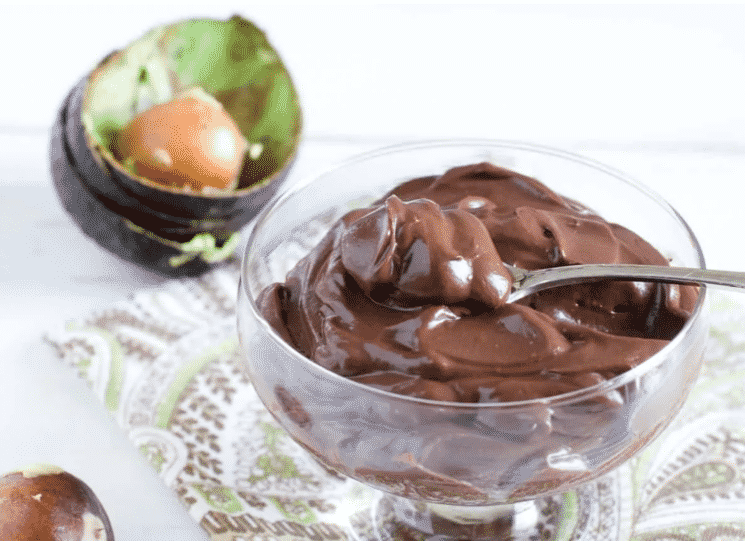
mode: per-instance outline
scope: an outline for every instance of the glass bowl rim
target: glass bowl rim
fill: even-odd
[[[439,401],[394,393],[355,381],[322,367],[296,350],[280,336],[260,313],[252,296],[249,292],[245,277],[251,247],[263,224],[279,206],[295,195],[312,185],[314,181],[345,167],[382,156],[409,151],[442,147],[472,147],[476,146],[518,150],[556,157],[595,169],[625,183],[651,199],[680,223],[692,244],[701,268],[706,269],[704,255],[697,238],[683,217],[661,196],[655,191],[621,171],[596,160],[571,152],[544,145],[512,140],[463,138],[459,139],[436,139],[412,141],[385,146],[357,154],[310,175],[275,195],[264,207],[252,222],[250,233],[242,255],[239,280],[239,293],[246,296],[251,314],[263,330],[290,355],[298,359],[312,370],[364,392],[379,396],[389,401],[398,400],[422,406],[465,410],[482,409],[505,411],[523,409],[532,406],[559,406],[583,401],[618,388],[652,370],[666,360],[669,352],[677,347],[698,320],[702,317],[707,288],[702,284],[691,316],[674,338],[655,354],[633,368],[600,383],[553,396],[506,402],[485,402],[479,403]]]

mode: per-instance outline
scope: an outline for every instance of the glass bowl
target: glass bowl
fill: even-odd
[[[692,316],[672,341],[651,358],[636,367],[600,384],[557,396],[516,402],[479,404],[440,402],[394,394],[347,379],[319,366],[288,345],[258,312],[256,298],[270,284],[283,281],[287,271],[306,254],[338,218],[353,208],[367,206],[404,180],[442,173],[455,166],[487,161],[537,178],[558,193],[580,202],[610,221],[622,224],[646,239],[675,265],[704,268],[704,258],[695,236],[675,210],[654,192],[607,166],[558,150],[515,142],[465,141],[415,143],[386,148],[351,159],[289,190],[269,204],[257,218],[242,262],[238,312],[239,335],[250,377],[262,401],[291,437],[325,466],[383,492],[377,512],[393,518],[377,520],[379,539],[401,538],[401,528],[419,533],[414,538],[433,539],[492,538],[497,531],[529,529],[536,516],[535,500],[586,483],[606,474],[640,451],[665,429],[680,409],[699,372],[708,329],[703,286]]]

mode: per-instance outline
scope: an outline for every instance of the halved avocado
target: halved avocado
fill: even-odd
[[[83,96],[81,116],[91,151],[104,162],[112,179],[123,186],[149,206],[168,214],[199,218],[232,215],[247,207],[254,207],[252,195],[261,198],[261,192],[275,189],[293,158],[299,142],[301,123],[301,115],[298,97],[287,70],[263,33],[252,23],[235,15],[227,21],[207,20],[189,20],[153,30],[124,49],[107,57],[91,73]],[[249,143],[261,143],[263,150],[257,159],[246,158],[237,190],[231,194],[199,194],[165,186],[137,175],[123,165],[116,157],[116,137],[133,117],[154,105],[167,102],[179,93],[196,86],[214,96],[234,120]]]
[[[154,29],[125,48],[108,55],[71,92],[57,119],[62,131],[53,142],[67,158],[53,162],[54,182],[64,205],[87,234],[119,256],[170,276],[199,274],[226,256],[236,241],[237,233],[263,206],[278,189],[293,163],[300,140],[301,112],[298,97],[289,74],[262,31],[248,21],[236,15],[226,21],[206,19],[188,20]],[[139,113],[196,86],[215,97],[237,125],[246,139],[262,148],[258,156],[247,152],[237,189],[228,192],[196,193],[165,186],[138,175],[117,159],[116,136]],[[95,224],[95,213],[78,216],[85,208],[70,202],[70,190],[80,200],[103,208],[100,224]],[[106,236],[120,236],[116,242]],[[95,227],[103,231],[91,234]]]
[[[70,164],[80,178],[85,182],[86,188],[104,204],[112,208],[149,231],[162,233],[179,232],[191,228],[195,234],[209,229],[227,228],[227,219],[212,220],[210,224],[203,220],[169,215],[151,208],[135,197],[122,186],[114,182],[107,176],[101,174],[101,166],[88,145],[80,113],[82,104],[82,97],[87,84],[87,78],[83,78],[72,90],[62,111],[63,115],[62,121],[65,129],[62,142]]]
[[[174,277],[199,275],[210,269],[214,264],[227,258],[225,252],[231,250],[230,241],[218,234],[215,243],[223,246],[205,247],[203,242],[211,242],[198,234],[181,229],[176,225],[165,230],[170,238],[166,238],[145,230],[124,216],[126,208],[101,197],[90,189],[86,181],[72,162],[70,150],[65,140],[65,117],[70,102],[69,97],[63,104],[51,131],[50,152],[51,170],[55,188],[63,206],[85,234],[118,257],[163,275]],[[197,246],[201,240],[203,246]]]

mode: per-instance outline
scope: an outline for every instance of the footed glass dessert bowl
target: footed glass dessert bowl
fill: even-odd
[[[455,167],[479,163],[492,164],[537,179],[569,201],[580,201],[579,214],[595,213],[638,234],[673,265],[704,268],[704,259],[695,237],[679,214],[658,195],[617,171],[590,160],[550,148],[500,141],[421,142],[388,148],[354,158],[288,190],[268,205],[256,220],[242,263],[238,313],[239,334],[250,378],[264,404],[295,441],[327,468],[381,491],[374,510],[375,535],[380,539],[530,539],[538,515],[538,499],[577,487],[610,472],[644,448],[666,428],[682,406],[699,372],[708,329],[704,286],[694,291],[690,314],[643,359],[618,373],[598,368],[558,393],[516,395],[519,399],[501,398],[477,382],[478,368],[452,386],[454,396],[470,382],[485,400],[435,399],[441,395],[400,391],[401,384],[368,385],[364,377],[349,377],[302,354],[293,334],[277,327],[277,321],[291,324],[286,313],[267,319],[266,290],[285,281],[288,272],[319,243],[338,220],[353,209],[366,208],[403,183],[413,179],[440,175]],[[579,361],[610,366],[619,347],[602,349]],[[466,341],[471,349],[481,347],[468,333],[450,335],[444,350],[454,350],[453,342]],[[504,317],[498,324],[529,341],[540,340],[527,329],[508,329],[516,317]],[[390,303],[350,297],[349,306],[377,306],[388,311]],[[340,348],[358,337],[332,337],[326,349]],[[378,240],[366,228],[353,247]],[[576,348],[584,347],[577,333],[560,327]],[[563,382],[568,376],[542,369],[541,377]],[[357,348],[366,359],[380,343],[363,344]],[[556,308],[540,320],[570,318]],[[659,288],[656,295],[680,296],[680,291]],[[456,298],[456,313],[469,310]],[[621,302],[613,316],[626,317]],[[630,284],[632,290],[647,291],[644,284]],[[581,304],[591,306],[595,299],[581,299]],[[441,324],[435,317],[429,327]],[[372,375],[389,374],[383,369]]]

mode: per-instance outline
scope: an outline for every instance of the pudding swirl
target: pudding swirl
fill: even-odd
[[[343,376],[391,392],[442,401],[475,402],[505,402],[552,396],[600,383],[638,365],[664,347],[690,316],[697,293],[696,287],[636,282],[603,281],[544,290],[514,303],[506,303],[512,279],[503,262],[531,269],[586,263],[669,264],[665,257],[639,236],[620,225],[610,223],[577,202],[558,195],[537,180],[487,163],[453,168],[442,175],[415,179],[400,185],[373,206],[349,212],[337,222],[318,245],[288,273],[285,283],[274,284],[262,292],[258,304],[263,315],[288,343],[316,363]]]

